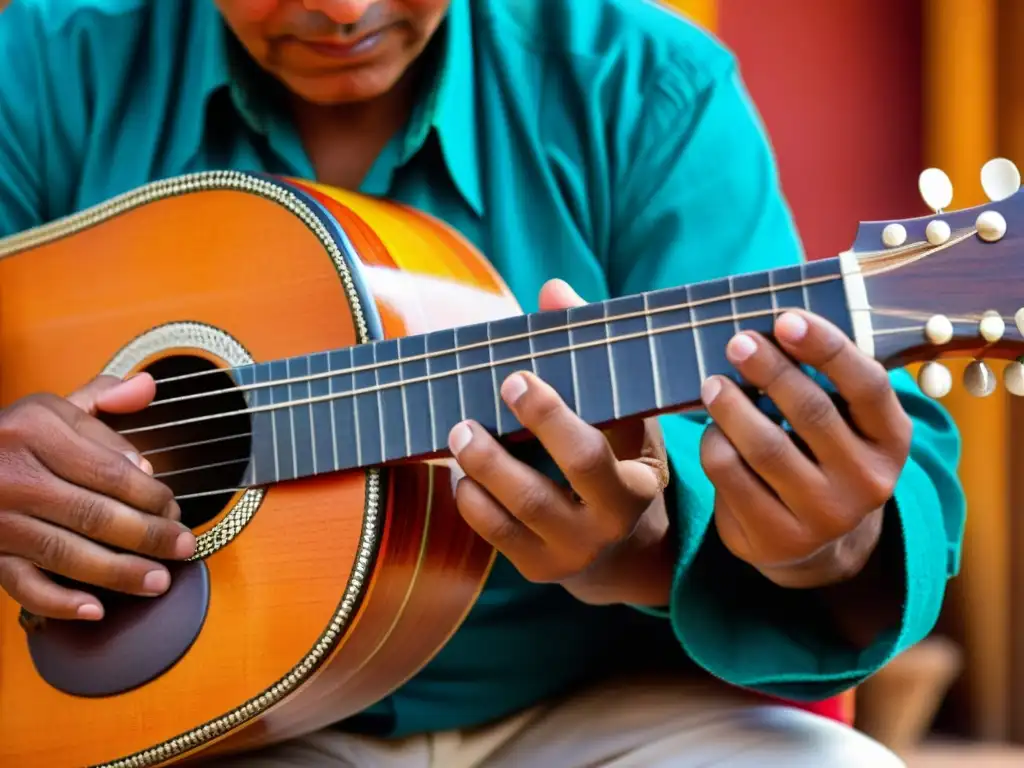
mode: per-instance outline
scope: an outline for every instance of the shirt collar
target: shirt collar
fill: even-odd
[[[446,19],[438,31],[436,60],[437,70],[432,86],[425,89],[413,113],[402,141],[399,164],[404,164],[423,148],[431,134],[436,135],[449,173],[466,203],[479,215],[483,215],[484,207],[479,165],[480,156],[476,114],[476,89],[470,0],[452,0]],[[275,120],[269,114],[266,83],[256,83],[264,75],[256,70],[228,30],[213,2],[200,3],[211,16],[198,20],[199,48],[203,53],[200,73],[204,114],[211,98],[220,91],[227,91],[235,107],[253,130],[266,134]]]

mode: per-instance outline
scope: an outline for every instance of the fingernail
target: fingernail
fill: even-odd
[[[720,393],[722,385],[717,377],[712,377],[705,380],[702,385],[701,392],[702,399],[706,406],[710,406]]]
[[[128,451],[124,454],[129,460],[143,471],[150,475],[153,475],[153,468],[150,462],[146,458],[135,452]]]
[[[800,342],[806,335],[808,331],[808,323],[803,317],[795,313],[787,312],[780,316],[776,322],[775,330],[776,336],[792,343]]]
[[[89,603],[79,606],[76,612],[77,617],[84,620],[95,621],[101,619],[103,615],[103,612],[101,608],[94,604]]]
[[[738,334],[733,337],[727,345],[726,350],[727,356],[732,363],[741,363],[751,357],[757,350],[757,344],[748,334]]]
[[[449,437],[449,447],[453,455],[457,458],[458,456],[472,440],[472,431],[469,426],[464,423],[460,423],[451,430]]]
[[[163,570],[155,570],[146,574],[143,580],[143,591],[154,595],[161,594],[167,590],[170,585],[170,578],[169,573]]]
[[[509,406],[514,406],[527,390],[527,383],[524,376],[518,374],[513,374],[506,378],[502,385],[501,392],[502,397]]]
[[[195,553],[197,543],[195,535],[190,531],[180,533],[175,542],[174,551],[174,557],[182,559],[190,557]]]

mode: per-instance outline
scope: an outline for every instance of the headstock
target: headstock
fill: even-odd
[[[986,396],[996,390],[996,376],[981,358],[1012,359],[1003,376],[1004,385],[1014,395],[1024,396],[1024,365],[1015,359],[1024,355],[1024,197],[1019,170],[1008,160],[999,157],[985,164],[981,171],[982,185],[990,203],[952,212],[945,211],[953,199],[953,187],[945,173],[933,168],[922,172],[918,187],[932,214],[916,218],[861,223],[850,254],[855,255],[865,282],[876,358],[891,367],[924,361],[918,380],[924,393],[942,398],[952,388],[951,372],[935,359],[945,357],[974,358],[965,371],[964,387],[975,396]]]

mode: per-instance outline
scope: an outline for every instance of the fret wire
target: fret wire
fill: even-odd
[[[657,408],[661,408],[664,402],[662,393],[662,389],[660,379],[660,369],[658,361],[655,338],[653,331],[651,316],[647,311],[649,306],[648,294],[643,293],[643,302],[645,314],[645,324],[648,337],[649,356],[651,361],[651,365],[655,397],[655,403]]]
[[[295,431],[294,412],[294,408],[289,408],[288,414],[289,418],[291,445],[293,468],[293,476],[299,476],[298,464],[297,445]],[[285,372],[286,378],[290,379],[290,359],[285,359]],[[286,395],[290,400],[292,397],[292,384],[288,384],[285,388]]]
[[[311,402],[308,407],[311,451],[313,474],[315,475],[319,474],[318,469],[317,448],[315,422],[313,412],[313,403]],[[307,396],[312,399],[312,382],[307,380]],[[310,356],[307,363],[307,374],[311,369],[312,356]]]
[[[488,321],[485,325],[487,336],[488,359],[490,370],[494,403],[496,428],[499,433],[502,431],[501,424],[501,404],[494,357],[494,341],[492,338],[492,324]]]
[[[411,455],[412,453],[410,430],[408,417],[407,386],[400,386],[402,407],[403,424],[406,448],[406,455]],[[399,381],[404,380],[404,375],[401,349],[402,339],[400,336],[397,341],[397,351],[399,374]]]
[[[753,289],[732,294],[685,302],[680,304],[663,306],[650,311],[655,314],[685,309],[690,309],[693,317],[692,308],[726,300],[751,296],[762,295],[766,293],[766,289]],[[839,274],[806,279],[776,286],[775,290],[782,290],[790,288],[797,288],[806,289],[806,286],[842,280],[846,277],[845,272]],[[157,384],[218,372],[229,372],[242,369],[240,367],[232,369],[219,369],[174,377],[170,377],[158,380]],[[170,398],[152,404],[154,405],[177,402],[207,396],[207,392]],[[465,345],[456,351],[462,352],[484,347],[488,342],[484,341]],[[568,325],[564,325],[533,332],[538,335],[571,329]],[[335,373],[353,372],[359,373],[374,369],[376,365],[354,367],[349,371],[339,371]],[[638,311],[615,317],[614,320],[624,320],[643,316],[642,312]],[[578,322],[574,327],[583,327],[604,321],[597,319]],[[527,334],[518,334],[502,341],[515,341],[527,336]],[[246,387],[236,387],[241,391],[257,386],[250,385]],[[775,271],[785,270],[790,268],[780,268],[768,272],[769,276]],[[689,286],[683,286],[689,295]],[[273,383],[282,384],[290,383],[282,381]],[[815,263],[822,264],[829,262],[823,261]],[[408,362],[414,362],[411,358]],[[386,365],[391,363],[382,363]]]
[[[328,393],[331,398],[329,416],[330,414],[333,466],[335,472],[341,468],[338,445],[335,404],[333,396],[334,394],[333,388],[334,376],[329,376],[327,380],[328,384]],[[326,353],[326,364],[328,371],[331,371],[330,353]]]
[[[695,328],[732,319],[727,317],[718,317],[698,322],[682,323],[655,329],[650,335],[645,331],[622,335],[614,338],[580,343],[572,347],[563,347],[545,351],[532,356],[539,358],[591,347],[639,338]],[[251,409],[207,415],[181,421],[169,422],[124,430],[119,433],[123,435],[149,431],[241,414],[263,412],[280,408],[304,405],[306,401],[298,401],[267,406],[259,409]],[[430,378],[422,377],[408,381],[398,381],[378,388],[382,389],[405,385],[483,370],[489,367],[489,363],[481,363],[437,374]],[[370,394],[376,391],[378,387],[367,387],[351,392],[338,394],[337,398]],[[508,363],[526,361],[530,359],[530,355],[521,355],[504,361]],[[741,314],[740,319],[770,314],[766,311],[745,313]],[[326,400],[326,395],[314,399],[314,402]]]
[[[729,275],[727,281],[729,294],[730,310],[733,316],[733,330],[734,334],[738,334],[741,329],[740,323],[736,316],[738,314],[738,310],[734,293],[734,283],[733,276]]]
[[[573,328],[569,318],[569,310],[566,310],[566,322],[569,327],[568,334],[570,367],[575,409],[578,414],[582,411],[582,405],[580,397],[579,384],[575,354],[576,350],[574,343]]]
[[[691,322],[695,351],[695,355],[698,368],[699,382],[703,383],[707,377],[705,366],[699,329],[696,322],[691,297],[691,290],[689,286],[685,286],[684,290],[688,305],[688,315]]]
[[[378,427],[380,436],[380,453],[382,462],[387,459],[387,445],[384,424],[385,415],[382,398],[382,388],[380,382],[379,368],[376,365],[378,344],[371,344],[372,353],[375,366],[374,369],[374,375],[376,394]]]
[[[612,396],[613,417],[616,419],[620,418],[620,404],[615,364],[613,352],[613,345],[611,341],[611,326],[608,317],[608,304],[604,303],[604,313],[605,318],[604,329],[604,334],[607,341],[606,347],[609,370],[609,378]]]
[[[275,414],[271,413],[270,419],[271,427],[275,480],[279,480],[281,476],[280,470],[279,447]],[[274,393],[275,389],[271,386],[268,391],[271,406],[276,406]],[[269,379],[272,378],[270,365],[268,364],[265,368]]]
[[[428,401],[430,410],[430,418],[431,448],[439,448],[437,435],[436,418],[436,412],[433,394],[431,363],[432,358],[428,355],[425,359],[426,373],[428,379],[427,384]],[[429,340],[430,336],[429,334],[424,337],[424,351],[429,353],[430,349]]]

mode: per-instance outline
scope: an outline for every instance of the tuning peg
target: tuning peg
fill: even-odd
[[[1008,392],[1015,396],[1024,396],[1024,365],[1019,361],[1013,361],[1006,366],[1003,377],[1004,385]]]
[[[978,236],[983,240],[987,242],[993,242],[997,241],[1003,237],[1007,230],[1007,224],[1005,218],[997,211],[987,210],[978,215],[975,225]]]
[[[993,158],[984,164],[981,171],[981,183],[987,197],[992,201],[996,202],[1008,198],[1018,191],[1021,185],[1021,174],[1013,162],[1005,158]]]
[[[991,310],[985,312],[979,324],[979,333],[987,342],[992,343],[998,342],[1004,335],[1006,328],[1006,324],[1001,315],[997,312]]]
[[[946,173],[937,168],[928,168],[919,175],[919,191],[926,205],[932,210],[937,213],[948,207],[952,201],[953,195],[953,188],[952,183]]]
[[[979,360],[975,360],[966,367],[964,374],[964,385],[969,394],[979,398],[991,395],[996,387],[996,380],[994,374],[987,364]]]
[[[934,315],[925,323],[925,334],[927,338],[932,344],[939,345],[946,344],[953,338],[954,330],[952,323],[946,315]]]
[[[1024,308],[1020,308],[1022,309],[1018,309],[1014,316],[1014,321],[1019,333],[1024,334]]]
[[[925,363],[918,372],[918,384],[924,394],[934,399],[940,399],[946,396],[952,390],[952,375],[948,368],[940,363],[934,361]]]

